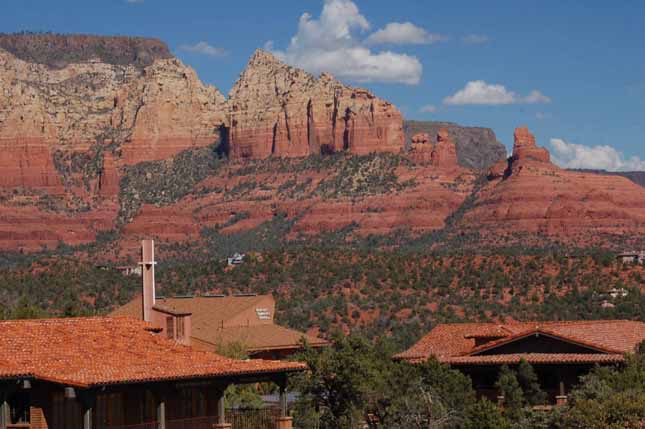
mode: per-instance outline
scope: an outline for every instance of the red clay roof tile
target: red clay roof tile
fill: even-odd
[[[505,324],[491,323],[440,324],[409,349],[395,356],[395,358],[415,362],[423,361],[432,356],[445,363],[469,362],[475,364],[479,362],[495,362],[496,357],[501,363],[505,359],[514,359],[511,355],[503,355],[475,356],[471,355],[485,350],[489,350],[532,333],[543,333],[596,350],[602,353],[588,354],[586,359],[595,362],[604,362],[634,351],[639,344],[645,340],[645,323],[636,321],[616,320],[606,321],[572,321],[550,322],[517,322]],[[571,359],[581,359],[574,356],[567,357],[563,354],[545,354],[538,358],[551,363],[559,362],[564,363]],[[479,346],[476,346],[475,338],[499,338]]]
[[[5,377],[30,375],[37,378],[77,386],[87,386],[153,381],[276,373],[305,370],[305,365],[300,363],[260,360],[234,360],[208,352],[198,351],[164,338],[151,332],[147,323],[129,318],[92,317],[84,318],[0,321],[0,375]]]

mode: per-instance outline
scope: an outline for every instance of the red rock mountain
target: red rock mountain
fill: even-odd
[[[488,173],[489,181],[479,192],[474,207],[465,214],[460,225],[463,229],[474,229],[482,233],[500,236],[512,234],[534,233],[567,241],[572,240],[581,245],[596,241],[602,233],[617,234],[645,234],[645,191],[642,187],[623,177],[602,175],[564,170],[551,163],[548,151],[544,148],[536,146],[534,137],[525,126],[515,129],[515,142],[512,155],[509,160],[498,163]]]
[[[324,74],[318,78],[282,63],[265,51],[256,51],[227,99],[215,88],[201,83],[193,70],[171,56],[163,43],[148,39],[26,35],[0,38],[0,250],[36,250],[60,244],[92,243],[100,232],[114,231],[127,246],[142,237],[154,236],[173,242],[206,240],[207,231],[214,230],[218,240],[234,240],[232,234],[253,230],[286,216],[288,227],[269,233],[293,239],[350,228],[354,238],[404,231],[417,235],[450,227],[494,237],[509,233],[535,233],[584,242],[586,236],[607,232],[629,236],[645,233],[645,194],[643,188],[621,177],[564,171],[552,164],[547,150],[538,147],[526,128],[516,130],[513,156],[490,169],[488,182],[476,192],[477,172],[457,165],[457,150],[480,130],[461,130],[452,124],[435,132],[416,135],[408,152],[404,146],[401,116],[396,107],[364,90],[349,87]],[[218,144],[233,160],[218,160],[214,149]],[[469,162],[480,165],[481,159],[467,152]],[[303,157],[338,152],[333,156]]]
[[[376,97],[367,90],[346,86],[326,73],[317,78],[308,73],[280,62],[274,55],[262,50],[257,50],[229,94],[230,122],[230,150],[232,158],[264,158],[271,156],[297,157],[343,151],[358,155],[373,152],[400,152],[404,147],[403,121],[399,110],[390,103]]]

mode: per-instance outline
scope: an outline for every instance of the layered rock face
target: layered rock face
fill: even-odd
[[[194,71],[173,58],[166,58],[167,49],[154,58],[157,48],[126,53],[126,57],[140,55],[137,63],[121,65],[122,59],[114,51],[113,64],[99,59],[86,59],[93,45],[79,42],[85,48],[82,62],[69,62],[74,58],[68,57],[52,65],[46,50],[36,42],[34,48],[23,53],[24,60],[0,47],[0,168],[4,172],[0,187],[44,188],[60,192],[67,172],[80,169],[77,154],[93,152],[97,173],[102,171],[102,155],[109,150],[116,165],[131,164],[146,160],[168,158],[186,148],[209,145],[219,139],[219,125],[225,121],[225,98],[214,88],[201,84]],[[0,38],[0,46],[15,47],[17,41]]]
[[[536,146],[534,138],[525,126],[515,130],[515,143],[512,157],[493,166],[488,174],[489,181],[479,193],[473,208],[464,215],[461,225],[464,229],[472,228],[478,231],[501,236],[511,234],[536,233],[584,245],[599,239],[601,233],[620,234],[645,234],[645,193],[640,186],[623,177],[566,171],[552,164],[547,150]]]
[[[402,116],[395,106],[376,97],[368,91],[344,85],[328,74],[324,74],[317,78],[301,70],[282,63],[274,56],[267,52],[258,49],[229,94],[230,124],[230,153],[232,158],[264,158],[272,156],[296,157],[345,151],[355,154],[365,154],[373,152],[399,152],[403,147]]]
[[[0,182],[0,248],[36,250],[42,245],[55,246],[60,242],[76,244],[94,241],[97,231],[113,228],[119,208],[117,200],[123,167],[145,161],[168,159],[186,149],[211,145],[219,140],[221,126],[226,118],[226,99],[214,88],[202,84],[193,70],[171,56],[166,46],[157,40],[116,37],[38,35],[0,35]]]
[[[526,126],[516,128],[514,135],[514,143],[512,159],[516,161],[527,159],[531,159],[535,161],[549,163],[550,161],[550,155],[547,149],[536,146],[535,137],[530,132]]]
[[[422,164],[431,163],[432,161],[433,146],[431,142],[432,141],[430,135],[427,133],[419,133],[412,136],[411,140],[411,144],[409,150],[409,157],[411,161],[417,164]]]
[[[506,150],[503,144],[499,142],[493,130],[487,128],[462,126],[457,124],[447,122],[425,121],[404,121],[404,129],[406,142],[410,143],[413,136],[420,134],[427,134],[434,138],[442,128],[447,130],[453,142],[455,143],[459,165],[467,168],[471,168],[479,170],[486,170],[500,160],[506,158]]]
[[[457,166],[457,156],[455,144],[452,142],[446,129],[440,129],[437,135],[437,141],[431,154],[432,165],[444,167],[450,167]]]
[[[429,163],[437,167],[449,168],[458,166],[456,147],[449,135],[447,130],[442,128],[438,131],[435,145],[431,144],[431,139],[429,134],[425,133],[420,133],[415,135],[411,138],[412,143],[409,149],[409,156],[410,160],[417,164],[422,164]]]

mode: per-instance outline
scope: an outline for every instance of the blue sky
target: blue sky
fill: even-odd
[[[421,0],[239,0],[235,1],[207,0],[99,0],[23,0],[4,3],[0,17],[0,31],[9,32],[26,30],[158,37],[168,43],[174,53],[196,69],[202,79],[227,93],[255,48],[268,46],[286,60],[315,72],[327,69],[349,83],[366,87],[397,105],[408,119],[433,119],[494,128],[501,142],[511,148],[513,128],[519,125],[529,125],[540,145],[547,146],[563,165],[575,167],[602,167],[610,169],[645,169],[645,2],[638,0],[604,1],[544,0],[437,1]]]

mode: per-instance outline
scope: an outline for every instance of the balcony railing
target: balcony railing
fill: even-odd
[[[265,408],[263,409],[230,409],[226,410],[226,422],[231,423],[233,429],[274,429],[276,420],[280,417],[280,410],[273,408]],[[166,422],[166,429],[211,429],[214,424],[218,423],[218,418],[214,415],[181,419],[168,419]],[[148,422],[139,424],[119,426],[110,426],[105,429],[156,429],[158,426],[157,422]],[[24,426],[14,428],[17,429],[22,429]],[[13,429],[13,427],[8,428]]]

